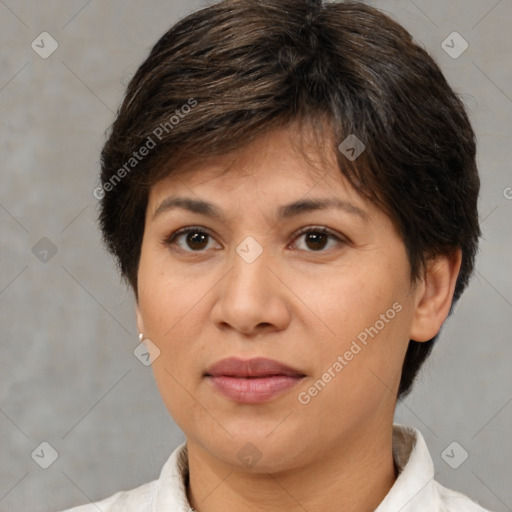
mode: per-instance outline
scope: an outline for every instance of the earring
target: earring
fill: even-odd
[[[144,337],[143,333],[139,333],[138,338],[139,336],[139,341],[142,342],[144,338]]]

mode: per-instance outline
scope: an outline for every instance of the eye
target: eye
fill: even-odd
[[[308,252],[320,252],[324,251],[326,245],[331,238],[341,244],[346,243],[343,239],[338,236],[328,229],[323,227],[308,227],[301,230],[295,240],[296,240],[306,234],[304,241],[307,247],[312,250],[305,250]]]
[[[188,252],[204,252],[205,249],[209,249],[209,239],[214,239],[204,228],[196,226],[190,226],[173,233],[163,241],[165,245],[176,245],[182,250]],[[328,244],[329,239],[335,240],[338,244],[343,244],[347,242],[327,228],[321,227],[305,227],[297,235],[294,240],[296,240],[305,235],[304,241],[306,245],[307,249],[300,249],[308,252],[323,252]]]
[[[188,252],[202,252],[203,249],[208,248],[208,238],[212,238],[210,234],[201,227],[191,226],[182,229],[170,235],[165,241],[165,245],[177,245],[181,249]],[[188,249],[181,244],[176,242],[184,237],[184,242],[188,247]]]

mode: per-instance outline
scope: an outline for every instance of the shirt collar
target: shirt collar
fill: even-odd
[[[188,502],[186,486],[187,486],[189,472],[187,446],[185,441],[175,449],[168,460],[163,467],[157,483],[153,504],[151,512],[171,511],[176,512],[189,512],[193,509]]]
[[[398,468],[399,474],[394,484],[375,512],[429,512],[437,510],[436,506],[438,498],[434,484],[434,465],[426,444],[420,431],[412,427],[398,424],[393,424],[393,457]]]
[[[394,459],[399,471],[398,477],[390,490],[375,512],[430,512],[434,509],[438,499],[434,485],[434,465],[422,435],[418,430],[412,427],[398,424],[394,424],[392,446]],[[188,479],[188,464],[187,447],[186,442],[176,448],[162,469],[160,476],[157,481],[155,497],[153,503],[152,512],[160,512],[166,510],[172,510],[176,512],[188,512],[192,510],[187,498],[186,486]]]

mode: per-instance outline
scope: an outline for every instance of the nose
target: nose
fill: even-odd
[[[219,329],[225,330],[232,329],[248,336],[254,336],[263,332],[279,331],[285,329],[290,321],[289,291],[279,276],[278,265],[264,249],[261,254],[253,261],[244,257],[242,252],[236,253],[232,259],[233,263],[232,267],[217,288],[217,295],[215,304],[212,310],[212,320]]]

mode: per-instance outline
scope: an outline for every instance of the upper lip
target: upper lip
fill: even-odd
[[[271,359],[260,357],[245,360],[235,357],[230,357],[221,360],[209,367],[206,372],[206,376],[221,376],[244,377],[251,377],[286,376],[303,377],[304,373],[287,365]]]

